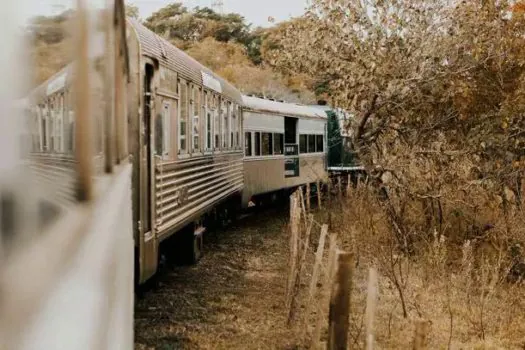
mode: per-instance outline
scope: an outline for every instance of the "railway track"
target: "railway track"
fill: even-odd
[[[284,204],[261,212],[245,215],[227,228],[209,232],[205,239],[206,254],[196,266],[164,266],[155,280],[155,286],[151,286],[135,304],[135,349],[272,349],[288,347],[290,340],[282,310],[286,277],[287,249],[287,238],[285,230],[287,219],[287,208]]]

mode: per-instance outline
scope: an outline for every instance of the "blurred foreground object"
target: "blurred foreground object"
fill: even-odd
[[[21,39],[22,16],[19,12],[31,5],[28,1],[18,2],[16,7],[7,7],[1,15],[6,50],[0,51],[0,136],[1,143],[0,152],[0,349],[131,349],[133,345],[133,246],[131,204],[131,169],[125,137],[127,130],[125,99],[128,70],[123,1],[79,1],[76,8],[73,32],[75,57],[73,63],[21,99],[30,83],[30,63],[25,61],[27,41]]]

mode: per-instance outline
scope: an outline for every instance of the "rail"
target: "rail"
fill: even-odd
[[[124,105],[128,70],[125,46],[125,9],[123,0],[106,1],[103,5],[79,0],[76,8],[74,74],[72,90],[75,122],[75,153],[70,155],[43,153],[24,154],[25,120],[28,106],[16,102],[27,88],[31,71],[23,41],[19,37],[22,18],[20,12],[31,7],[27,0],[20,0],[17,6],[7,7],[0,15],[6,48],[0,52],[0,138],[2,145],[0,149],[0,349],[133,349],[134,263],[134,246],[132,220],[131,166],[126,142],[127,116]],[[96,59],[104,80],[102,91],[95,91],[91,83],[94,75],[91,59]],[[101,139],[101,134],[105,139],[105,149],[99,154],[93,154],[93,140]],[[94,46],[94,37],[104,37],[104,50]],[[94,119],[108,121],[100,128],[92,128]]]

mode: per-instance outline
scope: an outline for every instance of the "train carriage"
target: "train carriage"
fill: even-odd
[[[130,123],[130,150],[134,160],[134,217],[137,224],[136,233],[139,282],[143,282],[154,274],[157,268],[159,243],[176,233],[183,238],[181,242],[190,253],[192,261],[199,258],[201,239],[205,227],[203,220],[209,212],[225,201],[240,201],[240,193],[243,187],[242,116],[242,97],[238,90],[177,48],[145,27],[136,20],[128,19],[128,46],[130,53],[131,80],[128,104]]]
[[[245,187],[243,191],[243,206],[247,207],[251,202],[257,202],[266,195],[281,190],[295,187],[327,177],[326,166],[326,137],[327,115],[323,110],[308,106],[281,102],[250,96],[243,96],[244,107],[245,159],[244,165],[245,177]]]

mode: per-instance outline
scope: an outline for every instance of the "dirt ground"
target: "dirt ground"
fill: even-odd
[[[170,267],[161,272],[157,280],[157,286],[147,291],[142,299],[137,302],[135,309],[135,349],[294,349],[292,332],[285,325],[284,301],[287,269],[287,237],[284,230],[288,213],[286,208],[276,208],[237,221],[225,230],[210,233],[205,239],[206,254],[197,265],[189,267]]]

